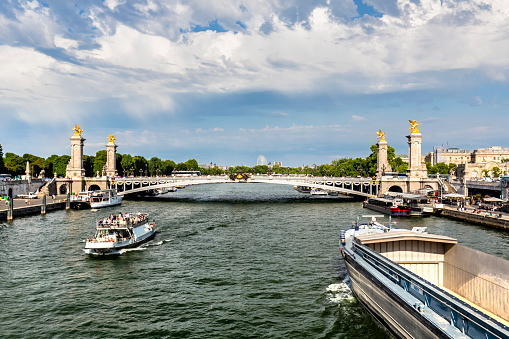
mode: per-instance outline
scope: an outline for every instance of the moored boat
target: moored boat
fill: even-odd
[[[294,186],[294,189],[298,191],[298,192],[305,193],[310,193],[312,191],[312,187],[306,186],[305,186],[298,185]]]
[[[81,191],[83,192],[78,192],[71,196],[70,203],[70,208],[75,209],[87,209],[91,208],[90,198],[92,193],[92,191]]]
[[[324,190],[320,188],[313,188],[310,193],[312,195],[328,195],[327,191]]]
[[[509,262],[476,250],[458,244],[455,238],[425,233],[425,227],[415,227],[411,230],[395,229],[377,222],[374,215],[371,222],[362,224],[356,221],[355,226],[341,232],[340,241],[341,252],[346,264],[350,288],[366,309],[394,336],[400,338],[509,338]]]
[[[138,214],[123,214],[115,215],[99,220],[96,225],[96,230],[93,237],[87,239],[84,251],[89,254],[119,254],[121,250],[138,246],[154,238],[156,231],[154,222],[149,222],[148,214],[136,213]]]
[[[91,208],[100,208],[113,206],[120,205],[122,201],[122,196],[117,195],[116,189],[107,189],[105,190],[101,190],[92,192],[90,198],[90,202]]]
[[[388,199],[386,198],[377,198],[371,197],[363,202],[363,207],[379,212],[394,216],[411,216],[411,209],[409,205],[403,203],[403,199],[399,198]]]

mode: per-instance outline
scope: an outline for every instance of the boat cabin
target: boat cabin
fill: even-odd
[[[445,236],[401,230],[395,230],[390,232],[360,235],[355,237],[354,242],[365,246],[449,293],[489,315],[501,318],[505,323],[509,322],[509,262],[505,260],[458,244],[456,239]]]

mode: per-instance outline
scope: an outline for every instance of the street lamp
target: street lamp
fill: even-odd
[[[148,177],[148,165],[146,162],[145,167],[146,167],[145,170],[145,177]]]

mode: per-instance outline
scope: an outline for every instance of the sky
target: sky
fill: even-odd
[[[440,145],[469,149],[496,146],[508,147],[509,105],[509,2],[502,0],[104,0],[1,0],[0,5],[0,140],[4,152],[27,153],[43,156],[70,154],[70,138],[75,124],[80,124],[85,140],[84,154],[92,155],[105,148],[110,133],[116,137],[118,152],[183,162],[192,158],[203,164],[254,166],[259,155],[264,154],[270,162],[281,161],[285,167],[330,163],[333,159],[367,157],[380,129],[397,154],[408,154],[409,120],[417,120],[423,139],[423,154]]]

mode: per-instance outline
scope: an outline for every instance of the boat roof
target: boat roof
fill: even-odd
[[[375,197],[373,197],[368,199],[368,200],[371,199],[376,201],[387,202],[385,203],[390,203],[394,202],[394,199],[390,199],[379,197],[381,198]]]
[[[390,191],[383,194],[385,195],[393,197],[401,197],[407,199],[423,199],[421,200],[427,199],[427,197],[420,194],[409,193],[391,192]]]
[[[406,230],[400,231],[392,231],[388,232],[371,234],[359,235],[354,238],[356,242],[363,245],[367,244],[385,242],[399,241],[406,240],[414,240],[432,242],[440,243],[457,244],[457,239],[445,236],[438,235],[425,233],[414,232]]]

